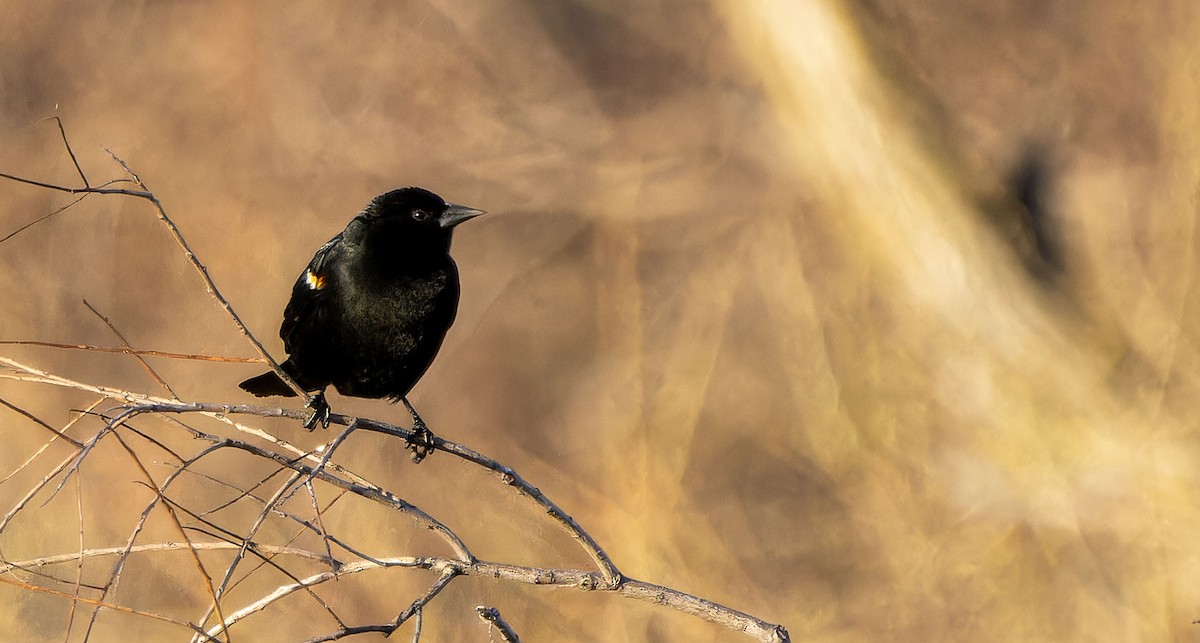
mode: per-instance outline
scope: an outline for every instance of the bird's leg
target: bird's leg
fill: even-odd
[[[322,428],[327,429],[330,423],[331,408],[327,402],[323,391],[320,391],[307,403],[305,408],[312,409],[313,413],[304,423],[303,426],[306,430],[310,431],[314,430],[318,421],[322,426]]]
[[[414,463],[419,463],[434,450],[436,444],[432,433],[405,396],[400,398],[412,416],[413,422],[410,436],[406,441],[407,446],[413,453],[412,458]]]

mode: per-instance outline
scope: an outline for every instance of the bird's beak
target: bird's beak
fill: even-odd
[[[445,228],[451,228],[469,219],[485,214],[485,211],[451,203],[447,203],[447,208],[440,216],[438,220],[440,227]]]

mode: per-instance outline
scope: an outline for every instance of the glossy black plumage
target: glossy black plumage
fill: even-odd
[[[280,365],[304,390],[322,392],[330,384],[346,396],[403,399],[432,362],[454,320],[460,293],[457,268],[449,253],[454,226],[483,212],[449,203],[427,190],[412,187],[394,190],[376,197],[344,230],[319,249],[295,283],[279,334],[290,357]],[[241,382],[242,388],[258,396],[291,396],[296,394],[272,371]],[[329,414],[322,396],[317,397],[318,413]]]

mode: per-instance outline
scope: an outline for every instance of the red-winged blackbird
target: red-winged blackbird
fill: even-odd
[[[311,430],[319,420],[327,427],[330,410],[322,392],[331,383],[340,393],[354,397],[402,399],[413,415],[416,431],[428,431],[404,397],[429,367],[455,318],[460,291],[457,268],[449,253],[453,227],[484,212],[451,203],[424,189],[411,187],[390,191],[373,199],[340,233],[319,249],[295,283],[279,334],[290,357],[280,365],[304,390],[318,392],[311,405],[315,411],[304,427]],[[292,396],[296,395],[273,371],[242,381],[242,389],[259,396]]]

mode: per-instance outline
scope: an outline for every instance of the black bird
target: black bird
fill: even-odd
[[[309,406],[315,410],[304,426],[310,431],[318,421],[327,427],[330,411],[323,390],[331,384],[343,395],[403,400],[414,418],[414,432],[429,440],[428,430],[405,397],[431,364],[456,316],[460,290],[458,270],[449,252],[454,227],[484,211],[449,203],[427,190],[410,186],[379,195],[336,236],[318,250],[293,287],[292,296],[285,309],[280,334],[289,357],[280,366],[303,390],[317,393]],[[294,392],[273,370],[240,383],[242,389],[259,396],[295,396]],[[413,453],[423,457],[416,445]]]

